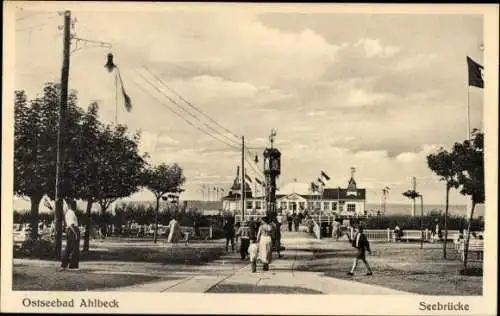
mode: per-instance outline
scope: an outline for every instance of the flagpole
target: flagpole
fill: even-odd
[[[115,125],[117,125],[118,107],[118,74],[116,69],[115,71]]]
[[[467,87],[467,137],[466,139],[470,141],[471,136],[470,125],[470,85],[468,82]]]

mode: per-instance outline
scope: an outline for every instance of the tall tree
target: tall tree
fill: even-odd
[[[14,153],[14,190],[17,195],[29,197],[31,202],[31,214],[32,238],[38,238],[38,215],[40,202],[44,194],[54,192],[55,180],[56,150],[59,97],[59,87],[53,83],[46,83],[41,95],[28,103],[25,91],[15,91]],[[74,92],[69,97],[68,108],[68,130],[65,136],[71,139],[75,124],[79,117],[79,113],[77,109],[77,99]],[[65,151],[73,150],[70,141]]]
[[[484,157],[484,134],[475,128],[472,133],[471,141],[467,140],[461,143],[455,143],[453,150],[458,172],[458,181],[461,189],[460,193],[464,195],[470,196],[471,202],[471,208],[467,228],[467,233],[465,241],[464,254],[464,269],[467,269],[469,244],[470,238],[470,230],[476,204],[483,204],[485,200]]]
[[[428,166],[434,173],[440,177],[440,181],[444,181],[446,190],[445,201],[444,233],[443,252],[443,258],[446,259],[448,228],[447,223],[449,207],[449,193],[452,188],[458,188],[459,185],[458,180],[458,172],[453,152],[449,152],[442,147],[436,154],[431,154],[427,156],[427,160]]]
[[[183,190],[181,188],[185,181],[185,177],[183,175],[183,171],[178,164],[168,165],[163,163],[159,165],[151,167],[144,172],[144,185],[154,194],[156,199],[155,217],[154,240],[155,244],[157,241],[158,219],[159,207],[159,202],[162,197],[169,193],[179,193]]]
[[[79,137],[76,141],[78,149],[73,152],[73,156],[71,160],[74,164],[71,168],[74,170],[74,176],[78,184],[74,193],[81,199],[86,202],[86,207],[84,220],[86,229],[85,228],[83,251],[89,251],[89,245],[91,228],[91,211],[93,203],[95,202],[99,193],[99,189],[97,185],[97,175],[98,163],[97,159],[99,151],[98,145],[99,134],[102,128],[102,125],[97,118],[98,112],[98,104],[93,101],[89,106],[80,123]]]

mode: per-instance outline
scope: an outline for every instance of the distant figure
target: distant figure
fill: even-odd
[[[442,233],[441,228],[439,224],[440,223],[436,223],[435,229],[435,233],[438,237],[439,240],[442,240]]]
[[[226,218],[223,226],[226,240],[226,252],[228,252],[228,247],[230,242],[231,244],[231,251],[234,251],[234,241],[235,233],[234,226],[231,220],[227,218]]]
[[[395,241],[400,241],[402,236],[401,231],[401,230],[397,224],[394,229],[394,233]]]
[[[281,252],[280,254],[281,248],[281,224],[276,218],[276,220],[272,222],[273,228],[273,234],[274,238],[273,245],[274,250],[277,252],[278,256],[278,258],[281,258]]]
[[[294,211],[294,224],[295,232],[298,232],[299,231],[299,227],[301,220],[300,214],[296,214]]]
[[[335,220],[332,224],[332,237],[336,240],[334,241],[338,241],[338,240],[340,236],[340,227],[339,223],[336,221]]]
[[[177,243],[181,238],[180,234],[181,236],[180,226],[178,222],[175,217],[169,222],[169,234],[167,240],[168,243]]]
[[[251,267],[252,273],[255,273],[256,272],[256,268],[258,257],[259,245],[257,242],[257,241],[256,237],[255,237],[251,239],[251,243],[248,250],[250,262],[251,262]]]
[[[245,260],[248,255],[248,251],[250,244],[250,229],[246,222],[243,222],[241,226],[238,229],[236,233],[236,237],[240,239],[240,252],[241,260]]]
[[[288,213],[287,216],[288,231],[291,232],[293,228],[293,219],[294,221],[292,214]]]
[[[366,259],[366,250],[371,254],[370,244],[366,236],[363,232],[363,227],[359,225],[357,234],[354,236],[352,245],[357,249],[357,254],[350,272],[346,273],[352,276],[357,266],[358,260],[362,260],[366,267],[368,271],[365,275],[372,275],[371,269]]]

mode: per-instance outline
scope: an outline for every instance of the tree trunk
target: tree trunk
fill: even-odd
[[[91,228],[92,230],[91,223],[91,210],[93,202],[90,198],[87,202],[85,222],[85,226],[86,226],[84,237],[83,252],[88,252],[89,250],[89,243]]]
[[[470,217],[468,223],[467,234],[465,243],[464,248],[464,263],[463,261],[464,267],[464,271],[467,267],[468,255],[469,244],[470,238],[470,232],[471,224],[473,217],[475,207],[476,203],[475,201],[472,201],[471,212]]]
[[[448,229],[447,224],[449,205],[449,194],[450,188],[447,182],[446,187],[446,193],[445,208],[444,227],[444,233],[443,252],[443,258],[446,259],[447,245]]]
[[[35,195],[30,197],[31,203],[30,221],[31,225],[31,233],[30,235],[31,239],[36,240],[38,237],[38,231],[39,211],[39,206],[41,199],[44,196],[40,195]]]
[[[154,236],[154,243],[158,242],[157,241],[158,227],[159,207],[159,201],[161,196],[157,196],[156,201],[155,218]]]

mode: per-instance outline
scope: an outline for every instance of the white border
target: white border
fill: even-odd
[[[259,314],[329,314],[412,315],[451,314],[447,312],[425,312],[418,310],[418,304],[422,299],[428,303],[439,302],[459,302],[470,304],[470,312],[450,312],[454,315],[496,315],[497,245],[497,196],[498,184],[496,180],[498,157],[498,63],[499,51],[498,44],[499,34],[498,5],[382,5],[350,4],[346,5],[268,4],[264,5],[250,4],[226,4],[122,3],[90,2],[85,3],[43,2],[22,3],[25,8],[28,4],[32,9],[57,10],[67,9],[111,11],[126,10],[174,10],[178,9],[231,10],[242,7],[246,10],[321,12],[356,13],[484,14],[485,91],[484,122],[485,130],[486,190],[487,204],[485,208],[486,227],[483,296],[447,296],[335,295],[296,295],[188,294],[85,292],[12,292],[12,224],[12,190],[13,116],[12,95],[14,64],[14,9],[21,2],[6,2],[4,6],[4,51],[3,68],[2,145],[2,202],[1,259],[1,312],[47,312],[74,313],[78,312],[127,313],[202,313],[209,314],[232,313]],[[48,298],[74,298],[76,304],[82,298],[118,299],[120,303],[120,309],[49,309],[24,308],[21,302],[24,297]]]

